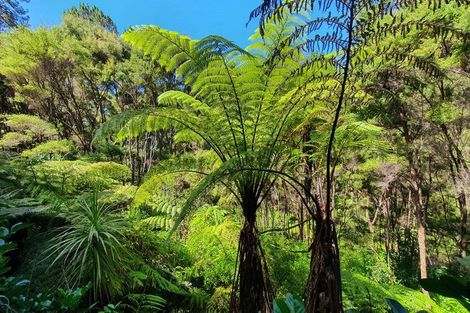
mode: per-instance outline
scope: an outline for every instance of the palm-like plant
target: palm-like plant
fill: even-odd
[[[52,245],[45,251],[46,259],[51,261],[51,266],[59,265],[63,268],[66,282],[74,286],[91,282],[92,288],[92,295],[95,300],[102,301],[111,299],[114,295],[119,295],[123,291],[125,275],[124,270],[129,258],[129,251],[123,244],[126,225],[124,219],[111,212],[110,208],[99,204],[97,197],[93,196],[90,201],[80,202],[77,207],[72,209],[63,216],[71,223],[63,226],[52,240]]]
[[[292,29],[292,19],[279,26],[268,25],[264,44],[258,42],[251,46],[252,54],[221,37],[211,36],[198,41],[150,25],[133,29],[123,35],[126,40],[152,57],[169,71],[176,71],[192,92],[168,91],[159,97],[159,108],[152,112],[133,116],[118,133],[117,139],[122,140],[146,132],[174,126],[179,134],[193,133],[200,138],[204,145],[217,155],[220,165],[210,173],[198,172],[204,176],[190,194],[175,224],[174,230],[191,211],[199,195],[217,183],[222,183],[232,194],[240,206],[245,222],[240,234],[238,260],[231,303],[232,309],[246,313],[259,312],[272,312],[273,295],[256,226],[256,216],[258,209],[277,179],[287,180],[291,185],[294,179],[284,171],[291,160],[291,151],[283,142],[290,134],[289,130],[298,122],[297,117],[301,110],[308,84],[302,75],[291,75],[297,63],[294,59],[301,56],[294,53],[292,59],[281,62],[267,62],[278,49],[280,43]]]

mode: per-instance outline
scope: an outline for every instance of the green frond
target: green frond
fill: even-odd
[[[207,175],[203,177],[201,181],[192,189],[190,194],[186,200],[177,217],[174,225],[170,232],[170,235],[176,231],[179,226],[183,221],[191,212],[194,207],[196,201],[200,196],[204,192],[209,188],[215,184],[220,181],[226,176],[230,174],[230,169],[233,169],[239,166],[239,161],[237,158],[233,158],[221,164],[221,166]]]
[[[155,60],[168,71],[175,71],[181,76],[187,74],[190,66],[190,62],[195,60],[195,45],[196,41],[191,39],[176,32],[169,31],[153,26],[146,25],[148,26],[140,26],[131,28],[122,35],[123,39],[125,40],[135,47],[141,50],[144,54],[149,56]]]
[[[152,199],[150,215],[152,216],[142,219],[142,224],[152,229],[169,229],[173,226],[175,218],[176,218],[180,211],[180,208],[174,204],[172,200],[165,197],[158,197],[157,195],[156,199]]]
[[[126,124],[128,122],[134,117],[139,116],[150,114],[155,111],[153,109],[145,109],[141,110],[131,110],[120,113],[112,116],[108,118],[106,122],[103,122],[95,133],[93,141],[96,142],[96,141],[111,138],[117,134]]]
[[[134,201],[133,206],[138,208],[144,205],[154,206],[151,203],[156,197],[160,198],[163,189],[168,185],[176,185],[179,178],[183,178],[192,181],[191,176],[196,176],[197,181],[199,181],[202,174],[198,174],[209,172],[220,165],[220,162],[214,152],[205,150],[197,153],[198,154],[187,153],[165,160],[156,165],[150,173],[146,177],[144,181],[137,191]]]
[[[165,119],[160,117],[154,113],[153,114],[147,113],[149,114],[143,113],[145,114],[136,115],[126,122],[116,135],[115,140],[117,142],[122,142],[130,138],[138,138],[142,136],[146,133],[150,133],[168,129],[174,125],[171,120]]]
[[[175,107],[181,109],[189,109],[193,111],[199,111],[202,113],[207,113],[207,110],[210,110],[210,107],[193,97],[183,92],[179,91],[167,91],[160,95],[158,99],[159,104],[166,106],[170,106]]]
[[[162,311],[166,303],[165,299],[157,295],[147,294],[129,294],[128,297],[134,304],[135,302],[135,306],[142,310],[149,311],[149,312]]]
[[[37,157],[55,155],[60,155],[64,156],[72,152],[74,146],[72,142],[68,140],[64,139],[62,140],[54,140],[48,141],[38,145],[30,150],[25,150],[22,152],[22,156],[29,157]]]
[[[188,129],[184,129],[179,131],[175,134],[175,135],[173,139],[175,144],[184,143],[198,143],[198,144],[203,146],[204,142],[201,137],[196,134],[192,131]]]

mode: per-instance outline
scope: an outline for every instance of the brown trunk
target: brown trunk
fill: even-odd
[[[341,281],[339,257],[339,252],[337,242],[337,236],[334,223],[331,219],[320,218],[316,220],[316,226],[314,238],[311,248],[312,253],[311,258],[310,271],[306,288],[305,298],[306,300],[306,312],[311,313],[339,313],[343,312],[342,304]]]
[[[451,175],[452,177],[456,192],[457,198],[460,214],[460,236],[458,244],[459,248],[459,254],[462,258],[467,256],[468,240],[468,230],[467,232],[468,218],[467,202],[466,193],[466,185],[467,185],[465,177],[467,173],[467,169],[461,165],[466,163],[463,160],[455,158],[452,158],[455,162],[450,164]]]
[[[459,246],[459,253],[461,257],[466,257],[467,245],[468,245],[467,232],[468,214],[466,189],[468,185],[468,167],[462,152],[460,148],[452,138],[445,124],[441,124],[440,127],[446,139],[448,152],[449,156],[451,176],[455,187],[460,213],[460,236],[458,244]]]
[[[426,238],[426,231],[425,206],[425,202],[421,186],[421,180],[417,171],[410,161],[410,174],[411,184],[413,195],[413,199],[416,219],[417,223],[418,237],[419,262],[420,276],[421,279],[425,279],[428,277],[427,268],[427,261]]]
[[[238,259],[239,263],[238,272],[238,280],[235,281],[232,295],[230,312],[251,313],[257,312],[266,313],[273,313],[273,308],[274,294],[269,280],[263,252],[259,242],[258,233],[256,228],[254,219],[247,219],[240,233]],[[237,288],[238,283],[239,295],[238,300],[234,294]]]
[[[423,194],[423,178],[420,171],[420,153],[419,149],[413,148],[415,135],[413,135],[408,123],[408,117],[404,108],[403,110],[402,117],[404,118],[403,131],[404,138],[407,146],[407,151],[406,155],[408,163],[410,186],[410,200],[413,206],[409,205],[414,209],[414,215],[416,219],[416,223],[418,234],[419,266],[421,280],[428,278],[427,265],[426,234],[426,202],[425,197]],[[424,289],[424,293],[427,294],[427,293]]]
[[[423,279],[427,279],[428,277],[427,268],[426,235],[426,231],[424,223],[423,214],[423,213],[420,208],[416,208],[416,214],[418,233],[418,242],[419,256],[419,260],[420,278]]]
[[[460,212],[460,230],[459,249],[459,253],[461,257],[466,257],[467,255],[466,251],[467,251],[468,246],[467,237],[467,232],[468,214],[466,206],[466,200],[465,193],[463,192],[458,194],[458,200]]]

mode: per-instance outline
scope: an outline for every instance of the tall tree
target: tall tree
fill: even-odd
[[[113,96],[108,87],[108,83],[103,75],[110,65],[122,58],[125,49],[120,39],[114,34],[108,32],[100,26],[71,15],[65,15],[63,25],[49,29],[41,28],[33,31],[23,28],[2,36],[1,40],[4,53],[0,58],[0,72],[7,78],[8,84],[14,88],[16,99],[27,103],[31,111],[53,123],[59,130],[62,136],[67,138],[73,136],[84,150],[91,150],[91,142],[94,130],[99,126],[99,122],[105,120],[107,112],[106,107]]]
[[[339,253],[336,230],[332,215],[332,198],[335,167],[333,155],[336,131],[340,122],[340,113],[347,100],[353,100],[361,75],[355,75],[355,81],[350,79],[356,73],[360,74],[368,64],[389,60],[406,60],[415,66],[427,70],[429,74],[440,75],[427,60],[409,54],[382,47],[380,56],[375,55],[371,58],[370,50],[363,48],[370,44],[374,45],[387,35],[404,35],[412,29],[432,26],[440,30],[448,30],[448,25],[423,19],[417,20],[405,20],[404,11],[417,5],[418,1],[394,2],[369,0],[327,1],[291,1],[287,2],[266,0],[250,14],[250,19],[259,18],[261,33],[267,20],[282,21],[286,15],[312,11],[316,17],[309,19],[299,26],[285,42],[286,45],[297,44],[298,50],[305,52],[311,56],[300,68],[309,68],[319,60],[331,63],[336,70],[333,74],[320,75],[321,80],[328,76],[337,82],[332,89],[337,102],[326,154],[326,163],[324,195],[325,202],[321,204],[317,201],[315,214],[316,228],[312,246],[311,270],[306,289],[306,300],[307,312],[343,312],[339,259]],[[435,36],[446,36],[448,31],[436,32]],[[433,0],[428,2],[436,8],[439,4]],[[458,5],[466,1],[457,1]],[[284,54],[279,49],[279,55]]]
[[[25,25],[28,20],[27,11],[21,6],[20,1],[26,2],[29,0],[22,0],[18,1],[14,0],[0,0],[0,33],[9,29],[15,27],[19,25]],[[0,112],[5,113],[17,113],[14,111],[22,111],[23,108],[18,103],[14,103],[15,108],[11,108],[14,106],[8,102],[14,92],[5,82],[5,77],[2,75],[0,75]]]
[[[65,14],[72,15],[79,17],[83,19],[102,26],[106,30],[113,33],[117,33],[117,28],[114,22],[110,17],[106,15],[96,6],[91,6],[85,3],[80,3],[77,8],[74,6],[64,12]]]
[[[21,2],[29,2],[29,0],[0,0],[0,32],[4,31],[7,29],[12,28],[19,25],[25,25],[28,20],[27,11],[22,7]]]
[[[160,107],[139,117],[135,117],[121,130],[121,134],[135,134],[157,130],[170,125],[179,132],[193,133],[219,157],[220,165],[210,173],[201,173],[204,177],[193,190],[182,210],[175,227],[188,215],[200,194],[217,183],[221,183],[229,190],[240,207],[245,222],[239,237],[238,266],[235,277],[230,310],[244,313],[255,312],[272,312],[273,293],[269,280],[264,253],[259,241],[256,218],[260,205],[269,193],[276,180],[283,180],[298,189],[300,184],[284,170],[291,160],[292,150],[282,143],[287,138],[298,121],[297,114],[301,111],[299,103],[304,100],[305,89],[303,75],[291,76],[291,69],[297,64],[293,59],[263,65],[276,50],[280,41],[292,28],[286,24],[279,28],[272,26],[266,45],[261,42],[253,47],[255,54],[250,54],[222,38],[213,35],[197,42],[176,33],[149,26],[133,29],[125,34],[124,38],[159,62],[169,70],[176,70],[184,79],[191,92],[171,91],[162,94],[159,98]]]

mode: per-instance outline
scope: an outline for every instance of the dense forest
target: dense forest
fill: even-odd
[[[83,3],[64,12],[60,25],[30,29],[22,1],[0,0],[0,312],[238,312],[243,313],[436,312],[470,312],[470,233],[468,216],[470,197],[470,3],[466,0],[316,0],[259,0],[246,15],[248,23],[257,27],[245,49],[216,34],[199,40],[152,25],[135,26],[120,34],[113,20],[97,7]]]

